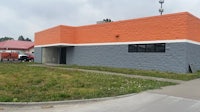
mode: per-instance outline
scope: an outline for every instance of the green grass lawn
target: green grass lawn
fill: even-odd
[[[200,78],[200,72],[195,73],[191,74],[187,73],[189,74],[178,74],[174,73],[160,72],[156,71],[140,70],[131,69],[123,68],[115,68],[109,67],[93,66],[86,66],[70,65],[72,66],[64,65],[66,66],[62,66],[60,67],[74,68],[85,69],[92,70],[105,71],[119,73],[130,74],[131,76],[131,74],[135,75],[148,76],[155,77],[164,78],[173,79],[186,81],[198,78]]]
[[[68,100],[81,99],[85,99],[105,97],[114,96],[132,93],[136,93],[150,89],[159,88],[163,86],[173,85],[174,83],[146,80],[116,76],[100,74],[91,73],[87,73],[76,71],[69,71],[61,69],[55,68],[42,67],[26,66],[29,64],[25,64],[15,63],[16,64],[8,63],[0,63],[0,102],[32,102],[49,101]]]

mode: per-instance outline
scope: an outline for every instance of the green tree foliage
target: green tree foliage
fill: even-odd
[[[8,40],[15,40],[11,37],[2,37],[1,39],[0,37],[0,42]]]
[[[25,41],[24,37],[22,35],[18,37],[18,40]]]
[[[29,38],[24,38],[22,35],[18,37],[18,40],[23,41],[33,41]],[[7,36],[0,38],[0,42],[8,40],[14,40],[14,38],[10,37],[5,37]]]
[[[18,40],[23,41],[33,41],[29,38],[24,38],[22,35],[18,37]]]
[[[25,41],[33,41],[31,39],[27,38],[26,37]]]

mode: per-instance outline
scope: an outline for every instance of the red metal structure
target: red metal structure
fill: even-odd
[[[18,53],[16,52],[1,52],[0,55],[0,59],[1,61],[5,60],[9,60],[7,61],[12,60],[18,60]]]

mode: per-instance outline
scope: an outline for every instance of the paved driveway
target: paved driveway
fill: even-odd
[[[200,112],[200,79],[196,80],[190,81],[176,86],[166,87],[161,90],[157,90],[149,91],[127,97],[109,100],[90,103],[68,104],[62,105],[58,105],[36,106],[14,107],[0,106],[0,112],[53,112]]]
[[[162,89],[150,91],[148,92],[154,93],[163,94],[171,96],[173,96],[187,98],[196,100],[200,100],[200,79],[196,79],[196,80],[189,81],[181,84],[180,85],[172,86],[164,87],[166,88]]]

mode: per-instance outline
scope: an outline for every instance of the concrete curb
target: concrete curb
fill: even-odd
[[[61,101],[57,101],[41,102],[0,102],[0,106],[15,107],[31,106],[38,106],[53,105],[59,105],[70,104],[74,104],[89,103],[103,101],[116,99],[121,98],[132,96],[138,94],[136,93],[131,93],[133,94],[129,94],[117,96],[112,97],[96,98],[92,99],[76,100],[71,100]]]

